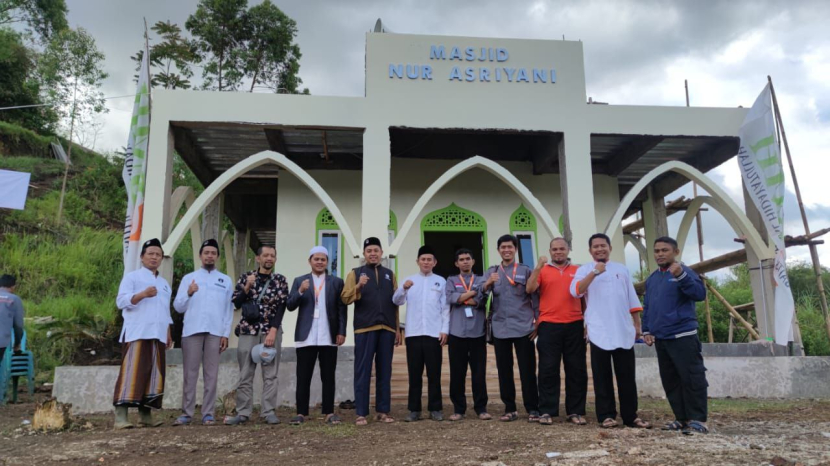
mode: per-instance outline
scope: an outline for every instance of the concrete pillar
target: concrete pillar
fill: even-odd
[[[657,269],[657,265],[653,255],[651,252],[654,241],[659,237],[668,235],[667,217],[667,213],[665,205],[665,199],[654,195],[653,187],[648,185],[647,190],[648,195],[646,200],[643,204],[643,212],[646,254],[649,273]]]
[[[388,230],[391,191],[391,165],[390,138],[388,128],[379,124],[367,128],[363,136],[364,145],[363,156],[362,187],[361,236],[357,238],[359,245],[367,237],[374,236],[380,239],[384,250],[388,249]],[[351,251],[353,256],[359,256],[362,251]],[[358,231],[356,227],[352,227],[353,231]]]
[[[747,261],[752,289],[756,316],[761,337],[770,340],[774,339],[774,286],[773,266],[774,260],[770,259],[761,262],[758,256],[747,246]],[[767,244],[770,244],[767,230],[761,215],[755,206],[744,185],[743,186],[744,203],[746,215]]]
[[[236,275],[229,277],[234,281],[234,285],[241,274],[247,272],[247,256],[249,245],[250,231],[246,229],[245,230],[235,229],[233,243],[233,251],[234,271]],[[238,338],[233,331],[236,327],[241,319],[241,311],[235,310],[232,322],[231,333],[229,340],[229,348],[238,348]]]
[[[752,289],[756,318],[758,322],[759,332],[762,338],[774,340],[775,336],[774,324],[775,320],[774,297],[775,284],[774,275],[774,258],[760,261],[757,255],[747,246],[747,261]],[[746,214],[750,221],[768,245],[771,244],[762,216],[755,206],[743,183],[744,202]],[[799,326],[796,319],[793,326],[793,339],[799,348],[803,348]]]
[[[147,170],[143,213],[141,242],[158,237],[163,244],[166,240],[170,230],[169,209],[172,190],[172,165],[174,154],[174,137],[168,121],[161,115],[154,114],[151,123],[150,137],[147,156]],[[173,269],[172,258],[174,251],[165,251],[166,256],[160,268],[161,274],[168,282],[172,282]]]
[[[201,233],[204,240],[210,239],[214,239],[221,243],[220,238],[220,231],[222,222],[224,194],[220,194],[210,202],[205,209],[202,215]]]
[[[561,193],[563,202],[564,236],[572,245],[572,252],[571,256],[575,263],[584,263],[590,261],[591,257],[585,244],[590,236],[597,232],[592,171],[590,155],[590,134],[586,132],[569,131],[565,133],[559,155]]]

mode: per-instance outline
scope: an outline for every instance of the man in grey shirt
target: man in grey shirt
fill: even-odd
[[[16,281],[15,277],[11,275],[3,275],[0,279],[0,362],[3,359],[6,349],[11,343],[11,333],[13,328],[15,334],[13,351],[19,351],[23,335],[23,317],[24,311],[21,299],[14,292]]]
[[[487,351],[485,337],[485,325],[486,315],[485,296],[482,291],[484,283],[483,277],[475,275],[472,270],[475,262],[469,249],[459,249],[455,254],[455,265],[460,271],[460,275],[447,277],[446,290],[447,301],[450,306],[449,338],[450,388],[450,398],[454,407],[454,412],[449,418],[450,422],[463,419],[467,409],[466,396],[466,381],[468,364],[471,371],[471,382],[475,412],[481,420],[488,420],[493,417],[486,410],[488,399],[486,384],[486,367]]]
[[[517,419],[513,365],[513,348],[515,347],[522,388],[523,404],[528,413],[528,422],[539,422],[535,345],[535,322],[538,315],[538,299],[533,299],[535,294],[527,293],[526,284],[532,272],[531,268],[516,261],[518,241],[516,237],[511,235],[503,235],[497,241],[497,247],[502,260],[500,264],[489,267],[487,274],[488,278],[484,285],[485,292],[492,292],[491,313],[493,338],[501,398],[505,405],[505,414],[500,417],[501,421],[509,422]]]

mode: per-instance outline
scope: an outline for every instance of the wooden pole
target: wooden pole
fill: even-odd
[[[771,77],[767,76],[773,101],[774,111],[787,157],[789,167],[806,235],[810,235],[811,233],[803,202],[786,135],[779,109],[776,95]],[[830,337],[830,318],[828,318],[828,305],[822,278],[822,272],[816,246],[815,244],[809,244],[810,253],[815,275],[822,313],[824,317],[827,335]]]
[[[745,320],[711,284],[708,280],[704,279],[704,282],[707,288],[724,306],[730,313],[734,319],[740,323],[749,333],[753,339],[760,340],[761,338],[759,334],[755,330],[750,323]]]
[[[703,247],[704,243],[702,225],[702,220],[700,210],[698,210],[695,216],[696,222],[696,227],[698,243],[699,258],[700,262],[704,261]],[[714,343],[714,338],[712,326],[711,311],[710,302],[708,293],[706,293],[704,302],[707,327],[707,333],[709,343]],[[686,107],[690,107],[688,80],[684,80],[686,103]],[[693,196],[695,199],[698,195],[697,188],[697,183],[693,181]]]

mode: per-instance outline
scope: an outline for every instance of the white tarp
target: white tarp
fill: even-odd
[[[5,208],[23,210],[25,206],[28,190],[30,178],[30,173],[18,172],[6,170],[0,170],[0,208]]]
[[[792,339],[792,325],[794,314],[794,302],[786,270],[786,252],[784,234],[784,212],[785,178],[779,145],[776,139],[776,130],[771,97],[770,84],[766,85],[748,113],[739,131],[740,147],[737,158],[744,182],[754,204],[761,214],[770,237],[775,246],[774,277],[776,286],[774,291],[775,331],[775,342],[780,345],[787,345]]]

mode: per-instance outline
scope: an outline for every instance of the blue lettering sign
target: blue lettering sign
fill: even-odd
[[[427,80],[432,80],[432,67],[429,65],[422,65],[421,70],[422,68],[422,73],[421,78]]]
[[[497,49],[496,50],[497,60],[498,62],[502,62],[507,61],[509,55],[507,50],[503,48],[499,48]]]
[[[518,70],[517,81],[518,82],[524,81],[525,82],[529,82],[529,80],[527,74],[526,69],[522,68]]]
[[[472,68],[466,68],[465,72],[466,78],[464,79],[468,82],[471,82],[475,80],[475,70]]]
[[[490,80],[490,70],[486,68],[480,68],[480,75],[479,80],[483,82],[489,82]]]
[[[407,64],[406,67],[406,73],[408,78],[412,79],[416,79],[418,78],[420,74],[418,65],[411,65]]]
[[[465,57],[467,61],[474,61],[475,59],[475,50],[473,47],[469,47],[465,49]]]
[[[543,70],[535,69],[534,67],[533,72],[533,83],[542,82],[544,83],[547,82],[547,70],[541,69]]]
[[[457,60],[461,61],[462,59],[461,54],[458,47],[453,47],[450,54],[450,60]]]
[[[461,75],[459,70],[458,67],[453,67],[451,71],[449,80],[451,81],[455,80],[462,81]]]
[[[504,70],[507,76],[508,82],[512,82],[513,81],[512,78],[516,71],[516,69],[514,68],[504,68]]]
[[[430,59],[437,59],[446,60],[446,56],[445,47],[442,45],[438,46],[432,45],[430,49]]]
[[[403,65],[396,65],[390,64],[389,67],[389,78],[393,78],[397,75],[398,79],[403,77]]]

